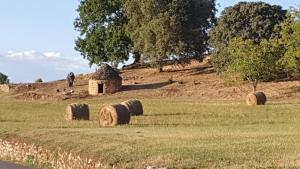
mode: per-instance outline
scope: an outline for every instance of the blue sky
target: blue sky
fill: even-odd
[[[42,78],[47,81],[59,79],[63,79],[68,72],[72,71],[76,73],[83,73],[92,72],[94,68],[90,69],[86,60],[82,59],[79,53],[74,50],[74,41],[78,33],[73,29],[73,22],[77,15],[75,10],[79,4],[79,0],[0,0],[0,21],[1,25],[0,30],[0,72],[7,74],[12,82],[31,82],[38,78]],[[271,4],[277,4],[282,6],[286,9],[292,6],[299,7],[300,3],[295,0],[265,0]],[[225,7],[233,5],[239,2],[239,0],[217,0],[219,12]]]

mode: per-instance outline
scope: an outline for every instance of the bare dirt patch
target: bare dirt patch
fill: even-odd
[[[252,91],[251,86],[247,83],[240,85],[231,86],[225,85],[224,81],[216,74],[211,66],[206,62],[200,63],[196,61],[185,67],[179,66],[164,66],[164,72],[160,73],[155,69],[148,68],[125,70],[121,71],[121,75],[123,79],[123,87],[121,91],[115,94],[116,95],[128,97],[157,98],[167,98],[171,97],[186,98],[209,100],[244,100],[249,92]],[[91,75],[80,75],[76,76],[73,88],[67,89],[65,80],[61,80],[43,83],[17,84],[11,89],[11,94],[18,99],[27,99],[38,100],[42,99],[59,100],[77,98],[83,98],[90,97],[88,94],[88,81]],[[298,80],[283,81],[263,83],[259,84],[258,89],[260,91],[264,91],[269,99],[275,100],[300,98],[300,81]],[[71,89],[74,93],[68,93]]]

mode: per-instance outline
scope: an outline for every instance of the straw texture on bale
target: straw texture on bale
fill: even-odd
[[[66,119],[67,121],[78,120],[89,120],[90,118],[89,106],[86,104],[71,104],[67,106],[66,111]]]
[[[246,102],[249,105],[265,105],[265,104],[267,101],[266,95],[262,92],[258,92],[254,93],[251,93],[247,95]]]
[[[136,116],[144,115],[143,114],[143,107],[141,101],[140,101],[136,99],[132,99],[121,103],[123,105],[127,108],[131,115]]]
[[[115,105],[110,105],[103,107],[100,111],[98,115],[99,122],[101,126],[113,126],[125,124],[129,124],[130,120],[130,114],[126,107],[124,105],[120,104],[113,104]]]

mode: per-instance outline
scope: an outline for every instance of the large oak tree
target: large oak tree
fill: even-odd
[[[161,64],[163,60],[170,59],[181,61],[187,61],[192,58],[202,59],[202,54],[209,48],[207,43],[208,37],[207,32],[215,20],[215,0],[127,0],[125,4],[125,11],[129,21],[127,27],[127,32],[134,44],[134,48],[142,54],[143,58],[156,64],[161,69]]]
[[[116,65],[121,62],[128,59],[130,53],[132,48],[132,43],[129,37],[125,33],[125,26],[127,23],[127,19],[123,12],[123,6],[124,0],[81,0],[79,6],[77,10],[79,15],[76,19],[74,23],[75,29],[80,32],[80,36],[76,39],[76,45],[75,49],[81,53],[83,57],[89,60],[90,65],[95,64],[99,65],[102,62],[110,62]]]
[[[267,40],[275,36],[278,36],[279,33],[274,31],[277,25],[281,23],[286,17],[287,11],[282,9],[282,7],[277,5],[271,5],[264,2],[241,2],[233,6],[225,8],[221,15],[218,19],[216,24],[210,32],[210,44],[214,51],[213,62],[214,67],[220,72],[224,71],[232,61],[225,49],[228,45],[231,40],[235,38],[240,38],[243,40],[252,40],[256,43],[260,43],[261,40],[265,39]]]

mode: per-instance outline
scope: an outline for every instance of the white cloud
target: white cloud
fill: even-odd
[[[61,56],[61,54],[57,52],[45,52],[42,54],[48,58],[57,58]]]
[[[0,71],[8,72],[12,81],[17,82],[25,82],[34,81],[37,77],[41,77],[46,80],[53,80],[65,78],[65,75],[70,72],[79,73],[87,73],[93,71],[88,65],[88,61],[83,59],[81,56],[69,57],[62,56],[62,54],[58,52],[54,51],[38,52],[34,50],[29,50],[27,51],[9,51],[3,54],[0,54]]]
[[[60,53],[59,52],[49,51],[41,53],[42,52],[37,52],[34,50],[28,50],[30,51],[16,52],[12,51],[8,51],[6,55],[4,55],[5,58],[11,61],[19,62],[23,62],[40,63],[47,62],[47,64],[56,66],[53,68],[57,69],[62,70],[67,70],[78,69],[88,67],[88,62],[79,57],[67,58],[69,57],[62,57]]]
[[[18,52],[8,51],[6,55],[5,56],[10,59],[18,61],[16,60],[31,60],[36,59],[38,55],[35,54],[37,53],[33,50],[28,50],[30,51]]]

